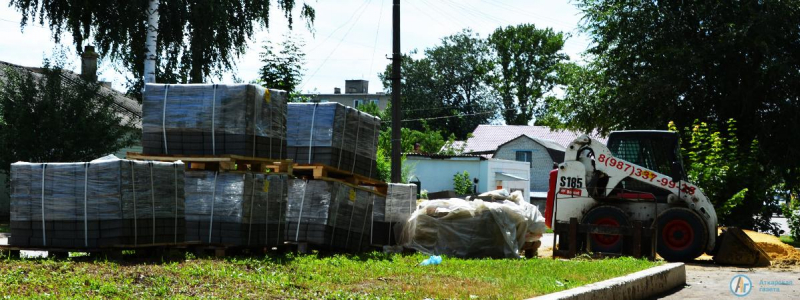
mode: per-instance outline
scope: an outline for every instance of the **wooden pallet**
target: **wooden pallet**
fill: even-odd
[[[553,257],[572,258],[583,252],[587,253],[594,258],[616,257],[623,256],[632,256],[638,258],[645,257],[649,259],[654,260],[656,256],[655,245],[655,230],[647,226],[643,225],[641,221],[632,221],[630,226],[612,226],[604,225],[582,224],[578,222],[577,218],[570,218],[569,222],[557,221],[554,231],[554,238],[560,236],[568,238],[568,245],[559,244],[553,248]],[[588,248],[590,234],[598,234],[619,235],[623,238],[623,243],[629,244],[630,247],[624,247],[623,253],[617,253],[595,252]],[[649,251],[645,252],[642,248],[642,240],[650,238],[650,244]],[[581,241],[585,240],[583,247],[579,248],[578,243],[579,239]]]
[[[370,186],[375,187],[378,192],[385,195],[387,191],[388,184],[382,181],[339,169],[323,164],[295,164],[293,167],[293,175],[299,178],[316,179],[328,179],[335,180],[358,186]]]
[[[235,155],[200,156],[188,155],[149,155],[133,152],[127,152],[127,159],[171,162],[178,161],[186,162],[186,168],[190,170],[209,170],[213,171],[228,170],[266,172],[283,173],[292,174],[294,165],[292,160],[281,160]]]
[[[0,257],[14,257],[19,258],[21,251],[37,251],[48,252],[48,257],[65,258],[69,257],[69,253],[88,253],[91,255],[101,255],[111,259],[121,259],[124,251],[135,251],[139,257],[144,257],[167,253],[171,251],[175,251],[184,250],[196,243],[185,243],[162,243],[138,245],[113,245],[105,247],[89,248],[74,248],[52,247],[20,246],[0,245]]]
[[[211,256],[220,258],[222,257],[240,255],[264,255],[274,251],[281,251],[281,248],[284,248],[283,245],[279,246],[257,245],[250,246],[217,244],[201,244],[188,247],[187,249],[199,257],[204,257]]]

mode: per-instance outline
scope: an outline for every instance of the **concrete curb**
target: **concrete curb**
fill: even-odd
[[[637,272],[632,274],[563,291],[532,298],[534,300],[565,299],[583,300],[584,299],[618,299],[622,300],[635,299],[643,299],[655,296],[686,284],[686,276],[685,265],[682,263],[669,263],[664,265]]]

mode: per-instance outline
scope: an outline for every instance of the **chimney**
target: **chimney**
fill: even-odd
[[[82,55],[81,70],[81,76],[84,80],[92,82],[97,82],[97,61],[99,54],[95,52],[94,46],[85,46],[84,51]]]
[[[341,94],[341,89],[337,87],[335,87],[334,90],[334,94]]]

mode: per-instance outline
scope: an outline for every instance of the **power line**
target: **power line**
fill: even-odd
[[[325,64],[332,55],[333,55],[344,40],[349,34],[353,28],[358,22],[363,14],[366,10],[366,6],[364,6],[364,9],[359,13],[357,18],[345,33],[343,37],[339,41],[335,47],[330,51],[328,55],[318,67],[303,83],[298,90],[302,90],[302,89],[319,71]],[[368,5],[372,0],[367,0]]]
[[[444,27],[449,27],[449,26],[442,23],[436,18],[427,13],[425,10],[421,9],[414,4],[413,5],[413,1],[408,1],[407,3],[423,14],[427,16],[430,20],[432,20],[437,23],[443,26]]]
[[[464,26],[462,25],[463,23],[459,21],[459,19],[453,16],[452,16],[448,13],[446,13],[447,9],[442,10],[437,6],[432,3],[434,2],[429,2],[425,0],[419,0],[425,5],[438,13],[438,15],[442,16],[446,18],[451,22],[461,28],[470,27],[468,26]]]
[[[428,118],[408,119],[404,119],[400,122],[422,121],[429,120],[445,119],[452,118],[458,118],[462,117],[471,116],[483,115],[501,113],[507,111],[515,111],[518,109],[514,108],[516,109],[509,109],[494,111],[488,111],[468,114],[464,114],[445,116],[432,117]],[[382,121],[382,123],[388,123],[392,121],[390,120],[388,121]]]
[[[450,1],[444,1],[451,4],[448,5],[456,9],[449,9],[452,11],[457,13],[463,17],[468,20],[479,21],[485,26],[487,24],[491,27],[495,26],[495,21],[491,20],[476,13],[471,10],[465,8],[457,3],[454,3]],[[463,12],[462,14],[459,10]]]
[[[368,74],[371,74],[373,70],[375,55],[380,28],[382,18],[383,6],[383,5],[385,1],[381,1],[381,5],[379,13],[378,23],[376,27],[376,32],[373,47],[373,53],[370,62],[370,66]]]
[[[565,26],[574,26],[560,20],[541,15],[522,9],[515,7],[501,1],[495,0],[486,0],[484,1],[492,2],[492,6],[493,5],[518,14],[530,16],[535,18],[542,19],[554,24]]]
[[[45,29],[50,29],[47,27],[41,26],[31,22],[28,22],[24,25],[27,27],[33,27]],[[14,23],[19,25],[22,23],[20,22],[14,21],[2,18],[0,18],[0,21],[6,21],[4,22]]]
[[[358,12],[360,10],[366,5],[372,1],[370,0],[365,0],[359,7],[354,10],[350,17],[347,21],[343,23],[333,31],[321,42],[313,47],[309,50],[306,52],[311,52],[326,42],[339,30],[349,23]]]

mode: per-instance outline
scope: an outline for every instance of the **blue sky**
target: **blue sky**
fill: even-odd
[[[232,73],[246,82],[256,79],[260,63],[257,55],[265,41],[279,42],[288,34],[302,38],[306,45],[304,49],[306,54],[305,79],[301,85],[303,91],[330,93],[334,87],[343,87],[345,79],[366,79],[370,81],[370,93],[384,90],[376,75],[391,61],[385,58],[391,55],[391,0],[305,0],[318,10],[313,34],[302,24],[297,23],[292,32],[287,29],[285,18],[278,14],[272,14],[269,29],[261,29],[250,43],[249,50],[237,62],[237,69],[216,82],[232,82]],[[539,27],[548,27],[570,34],[564,50],[573,60],[579,60],[581,54],[589,44],[588,38],[578,32],[577,28],[581,15],[571,2],[563,0],[401,0],[401,46],[404,54],[416,49],[421,51],[438,44],[441,38],[469,28],[485,37],[498,27],[530,22]],[[69,34],[63,35],[61,45],[54,44],[49,29],[41,27],[37,24],[27,26],[22,32],[19,26],[20,14],[8,6],[0,6],[0,61],[29,66],[40,66],[44,57],[50,57],[55,49],[62,48],[67,51],[71,64],[66,67],[76,70],[80,67]],[[123,90],[126,74],[107,61],[101,61],[100,78],[112,82],[115,88]]]

